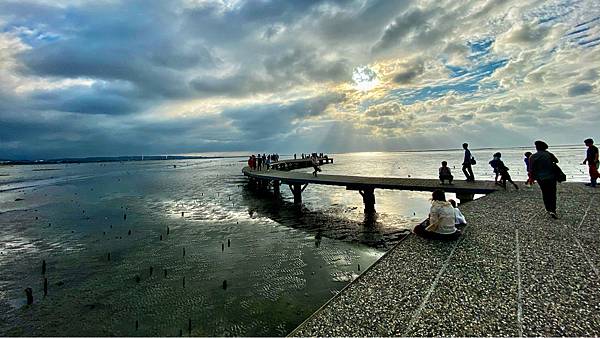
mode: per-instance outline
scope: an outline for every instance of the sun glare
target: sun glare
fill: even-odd
[[[368,91],[374,88],[378,85],[379,81],[378,82],[377,74],[372,69],[367,66],[357,66],[353,72],[352,79],[354,82],[354,88],[359,91]]]

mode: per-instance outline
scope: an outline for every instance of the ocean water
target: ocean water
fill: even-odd
[[[196,160],[9,166],[0,166],[0,335],[158,335],[275,336],[287,334],[406,235],[406,231],[425,218],[429,208],[429,193],[376,190],[377,219],[364,219],[361,195],[340,187],[309,185],[303,194],[303,208],[294,207],[291,193],[282,185],[282,199],[249,191],[241,174],[245,159]],[[461,179],[460,164],[463,152],[457,151],[336,154],[334,165],[323,165],[323,174],[436,178],[440,160],[447,160],[457,179]],[[586,167],[579,165],[586,151],[581,146],[550,149],[559,157],[561,166],[571,181],[586,181]],[[500,149],[514,179],[523,181],[526,176],[522,157],[523,149]],[[477,179],[494,179],[488,162],[494,150],[473,151],[478,163],[474,168]],[[27,286],[33,289],[34,304],[27,307],[24,290]],[[48,296],[43,295],[44,277],[48,283]],[[42,260],[46,262],[46,274],[42,275]]]

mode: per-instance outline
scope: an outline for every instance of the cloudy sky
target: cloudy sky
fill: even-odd
[[[236,151],[325,152],[453,148],[468,140],[474,147],[527,145],[540,137],[552,144],[580,143],[585,137],[600,137],[600,1],[462,0],[405,1],[385,0],[300,0],[278,1],[256,0],[192,0],[170,1],[134,0],[57,1],[4,0],[0,2],[0,158],[37,158],[142,154],[170,154]]]

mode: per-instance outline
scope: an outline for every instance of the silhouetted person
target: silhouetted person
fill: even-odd
[[[501,154],[498,152],[493,155],[493,159],[489,161],[490,166],[493,168],[493,172],[495,173],[495,184],[498,184],[498,179],[500,175],[499,168],[498,170],[498,166],[500,159]]]
[[[548,146],[545,142],[537,140],[539,141],[535,141],[536,153],[531,155],[530,160],[530,166],[533,179],[537,180],[542,192],[543,199],[545,208],[552,218],[557,219],[558,217],[556,213],[556,188],[557,184],[556,169],[556,163],[559,162],[555,155],[547,151]]]
[[[589,169],[590,183],[585,184],[588,186],[596,187],[598,177],[600,177],[600,173],[598,171],[599,152],[598,148],[594,144],[593,139],[589,138],[584,141],[584,142],[588,149],[587,148],[586,158],[583,162],[583,164],[587,164]]]
[[[473,181],[475,180],[474,175],[472,169],[472,165],[473,165],[475,161],[469,149],[468,150],[468,145],[467,143],[463,143],[463,149],[465,150],[464,157],[462,165],[462,170],[466,177],[467,182],[468,181]]]
[[[530,159],[532,153],[528,151],[524,153],[524,161],[526,166],[527,176],[528,177],[526,183],[526,185],[533,185],[534,181],[532,174],[531,176]]]
[[[444,184],[447,179],[451,185],[453,180],[453,176],[451,173],[450,169],[447,165],[447,161],[443,161],[441,162],[441,166],[439,169],[439,178],[441,182],[441,184]]]
[[[513,182],[509,173],[508,174],[509,169],[504,163],[501,159],[501,153],[497,152],[495,156],[497,155],[497,166],[498,172],[500,176],[500,182],[502,186],[506,191],[507,187],[507,181],[511,183],[517,190],[519,189],[517,185]]]
[[[317,172],[321,172],[322,171],[319,166],[319,162],[317,159],[316,155],[312,155],[310,159],[314,170],[312,174],[316,177],[317,176]]]
[[[258,154],[256,158],[257,166],[257,170],[262,170],[262,162],[263,164],[262,158],[260,154]]]

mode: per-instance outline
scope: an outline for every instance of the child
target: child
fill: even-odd
[[[497,157],[498,157],[497,162],[498,173],[500,174],[500,184],[506,191],[507,187],[506,181],[510,182],[515,188],[517,190],[519,189],[517,185],[513,182],[509,173],[508,172],[509,168],[505,165],[501,159],[501,155],[500,153],[496,153]]]
[[[525,156],[524,161],[526,166],[527,174],[528,178],[526,182],[526,185],[530,186],[533,185],[534,181],[530,171],[530,164],[529,159],[532,154],[532,153],[528,151],[529,152],[525,152],[524,155]]]
[[[500,174],[498,170],[498,163],[500,160],[500,156],[502,155],[498,152],[493,155],[493,159],[490,161],[489,162],[490,165],[493,169],[494,174],[495,172],[495,184],[498,184],[498,178]]]
[[[449,201],[453,207],[455,212],[455,225],[458,226],[463,226],[467,224],[465,216],[462,213],[457,207],[456,201],[452,199],[449,200]]]
[[[442,160],[441,165],[442,165],[439,169],[439,178],[441,182],[441,184],[445,184],[445,180],[448,180],[451,185],[453,180],[453,175],[452,175],[449,167],[447,167],[447,162]]]

